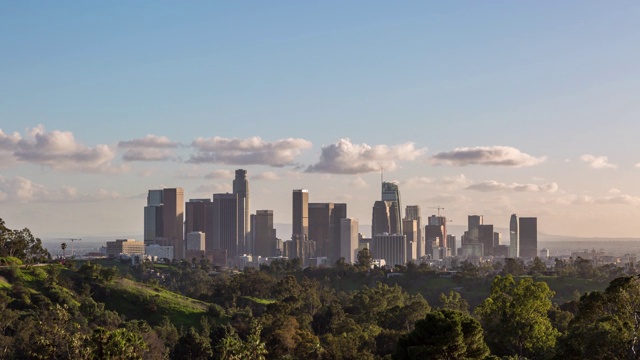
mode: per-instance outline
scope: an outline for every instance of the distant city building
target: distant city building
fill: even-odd
[[[212,219],[211,236],[206,235],[206,250],[221,249],[226,250],[229,257],[233,258],[239,254],[239,240],[243,234],[238,234],[237,222],[238,218],[237,194],[226,193],[226,194],[213,194]]]
[[[372,236],[379,234],[387,234],[391,233],[391,212],[392,202],[388,201],[375,201],[372,212]]]
[[[251,224],[252,242],[254,245],[254,255],[264,257],[269,257],[276,256],[277,243],[276,242],[276,230],[273,224],[273,210],[257,210],[255,215],[251,215]]]
[[[135,255],[145,255],[145,246],[143,241],[138,241],[131,239],[118,239],[114,241],[108,241],[106,244],[107,256],[112,258],[116,257],[120,254]]]
[[[494,248],[502,244],[502,233],[498,232],[494,232],[493,237],[493,246]]]
[[[291,240],[283,242],[284,248],[284,254],[288,259],[292,259],[299,258],[303,266],[307,266],[311,258],[315,258],[315,254],[316,250],[315,242],[307,239],[306,235],[294,234]]]
[[[483,224],[483,215],[468,215],[468,231],[466,232],[464,242],[467,243],[478,243],[479,239],[479,226]]]
[[[518,219],[516,214],[512,214],[510,220],[510,241],[509,245],[510,249],[509,248],[511,258],[516,258],[519,256],[518,235]]]
[[[204,233],[200,231],[194,231],[196,232],[191,232],[187,234],[186,242],[186,246],[187,250],[205,250],[205,233]]]
[[[548,249],[544,248],[545,249],[541,249],[539,253],[539,258],[542,259],[548,259],[550,255],[550,253]]]
[[[457,255],[457,251],[456,236],[448,234],[447,237],[447,247],[450,251],[450,256],[455,256]]]
[[[418,246],[419,242],[418,233],[418,220],[412,220],[404,219],[402,229],[403,227],[403,234],[406,238],[408,243],[407,248],[409,252],[407,256],[407,260],[414,260],[418,259]]]
[[[481,243],[475,242],[477,243],[463,243],[461,247],[461,256],[474,256],[479,257],[483,256],[483,244]]]
[[[207,211],[210,211],[212,203],[211,204],[211,199],[191,199],[185,203],[185,234],[188,234],[192,232],[198,232],[207,233]]]
[[[402,226],[401,205],[400,194],[399,189],[397,184],[390,182],[382,182],[382,201],[389,201],[392,203],[390,207],[390,233],[395,234],[402,234]]]
[[[145,254],[154,257],[161,259],[165,259],[172,260],[174,259],[174,246],[165,246],[154,244],[145,246]]]
[[[407,263],[407,243],[405,235],[389,234],[378,234],[372,237],[370,252],[371,251],[374,259],[384,259],[386,263],[391,266],[399,265],[403,265]]]
[[[532,258],[538,256],[537,245],[537,217],[519,217],[519,237],[520,253],[520,257],[527,257]]]
[[[357,219],[349,218],[345,218],[340,220],[341,235],[340,238],[340,257],[344,258],[346,263],[356,263],[357,259],[357,250],[359,246],[359,224]]]
[[[184,258],[184,192],[182,188],[168,188],[160,190],[149,190],[147,200],[147,205],[144,210],[144,242],[147,244],[159,243],[163,245],[169,245],[174,246],[175,257],[179,259]]]
[[[421,211],[420,206],[416,205],[410,205],[406,206],[405,213],[405,219],[410,220],[417,220],[417,239],[416,237],[417,242],[416,246],[417,252],[417,259],[425,255],[425,245],[423,233],[423,229],[421,219]]]
[[[493,225],[487,224],[483,224],[478,226],[478,242],[483,244],[483,255],[488,256],[493,255],[494,231]]]
[[[316,241],[316,253],[318,257],[326,257],[333,261],[337,260],[340,256],[341,252],[340,237],[340,221],[346,217],[346,204],[322,203],[308,203],[309,227],[309,240]]]
[[[237,169],[235,172],[235,177],[233,181],[233,192],[237,197],[237,218],[238,254],[253,254],[253,247],[250,236],[250,202],[249,183],[247,179],[247,171],[243,169]]]
[[[308,239],[309,233],[309,216],[308,211],[309,195],[308,190],[304,189],[299,189],[297,190],[293,190],[292,205],[292,235],[304,235],[306,239]]]

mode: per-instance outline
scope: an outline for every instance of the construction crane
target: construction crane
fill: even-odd
[[[427,208],[433,209],[437,209],[438,211],[438,216],[440,216],[440,210],[444,210],[445,208],[438,206],[436,207],[429,207]]]

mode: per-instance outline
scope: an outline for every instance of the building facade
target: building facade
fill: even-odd
[[[519,217],[519,233],[520,257],[526,257],[533,258],[538,256],[537,243],[537,217]]]
[[[309,194],[308,190],[304,189],[293,190],[292,203],[292,235],[304,235],[308,240],[309,234],[309,214],[308,212]]]
[[[253,248],[250,233],[250,202],[249,183],[247,177],[247,171],[243,169],[237,169],[235,172],[235,177],[233,181],[233,194],[235,194],[237,198],[237,204],[238,208],[237,213],[237,217],[238,253],[244,254],[242,253],[253,254]]]

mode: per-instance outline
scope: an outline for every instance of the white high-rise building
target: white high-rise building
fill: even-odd
[[[348,218],[344,218],[340,220],[340,257],[344,258],[346,263],[355,263],[357,260],[357,254],[359,243],[359,231],[358,233],[359,226],[358,219]]]

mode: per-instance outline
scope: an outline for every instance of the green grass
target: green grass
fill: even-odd
[[[208,304],[204,302],[183,296],[158,287],[153,287],[127,279],[121,279],[115,281],[107,286],[110,301],[106,301],[106,307],[110,309],[126,315],[128,318],[143,319],[152,324],[158,324],[165,315],[178,327],[183,326],[198,326],[200,317],[205,314],[208,308]]]

